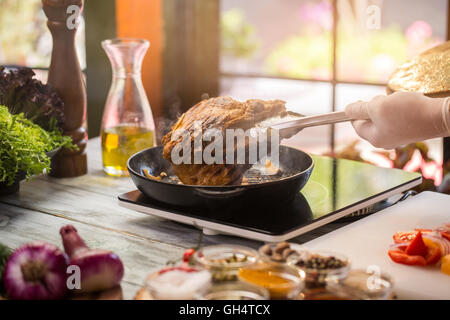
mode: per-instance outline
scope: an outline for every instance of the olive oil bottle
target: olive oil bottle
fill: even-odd
[[[132,126],[125,124],[107,129],[102,132],[102,155],[104,172],[112,176],[124,176],[128,175],[127,168],[127,161],[132,155],[140,151],[154,146],[154,132],[145,128]]]
[[[107,99],[103,116],[101,132],[101,138],[103,169],[106,174],[117,177],[128,176],[127,163],[128,159],[134,154],[155,145],[155,128],[151,109],[141,79],[141,68],[143,59],[150,43],[146,40],[126,38],[128,39],[115,39],[102,41],[102,45],[111,62],[113,73],[112,84]]]

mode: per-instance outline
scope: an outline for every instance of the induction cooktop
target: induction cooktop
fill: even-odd
[[[407,191],[422,182],[422,176],[417,173],[406,172],[398,169],[382,168],[360,162],[319,156],[313,156],[315,167],[310,179],[306,185],[291,203],[283,205],[275,204],[271,207],[261,206],[257,204],[244,206],[238,204],[227,207],[219,206],[188,208],[170,206],[147,197],[138,190],[119,195],[119,205],[148,214],[195,226],[202,229],[207,234],[228,234],[268,242],[285,241],[317,228],[338,219],[381,202],[394,195]]]

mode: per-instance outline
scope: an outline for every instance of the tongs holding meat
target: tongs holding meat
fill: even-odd
[[[286,110],[284,101],[278,100],[265,101],[254,99],[243,102],[237,101],[229,97],[218,97],[202,101],[185,112],[172,127],[170,131],[162,140],[163,146],[163,157],[170,162],[177,176],[184,184],[195,185],[223,185],[240,184],[244,173],[252,166],[251,161],[235,162],[224,161],[209,163],[200,159],[200,163],[195,161],[195,150],[200,150],[200,158],[202,150],[206,149],[211,140],[197,140],[207,130],[212,129],[222,132],[222,137],[227,136],[229,130],[241,130],[246,131],[255,128],[271,129],[266,131],[262,130],[263,143],[267,143],[271,149],[272,143],[292,136],[306,127],[352,120],[343,113],[339,112],[315,116],[304,117]],[[180,145],[188,146],[186,153],[182,150],[182,158],[190,161],[174,161],[172,156],[178,152]],[[250,138],[246,136],[244,148],[240,147],[239,151],[245,149],[247,159],[250,143]],[[220,156],[222,160],[227,153],[225,149],[228,145],[223,143],[221,149],[224,149]],[[232,147],[236,156],[238,150],[237,146]],[[179,132],[185,132],[187,135],[179,135]],[[279,136],[273,131],[278,130]],[[273,133],[275,133],[275,139],[273,139]]]

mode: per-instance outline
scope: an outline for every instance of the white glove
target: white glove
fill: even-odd
[[[364,139],[369,141],[373,146],[381,148],[390,149],[406,144],[425,140],[433,138],[450,136],[450,98],[443,99],[439,98],[429,98],[419,93],[405,92],[400,92],[387,96],[378,96],[367,102],[359,101],[351,104],[346,107],[346,114],[356,120],[352,122],[354,128],[359,136]]]

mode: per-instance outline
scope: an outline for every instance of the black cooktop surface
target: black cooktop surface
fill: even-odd
[[[136,190],[119,196],[119,200],[126,203],[136,204],[146,209],[149,214],[154,209],[207,221],[271,235],[282,235],[309,225],[370,200],[385,195],[387,197],[397,190],[403,192],[408,185],[420,184],[421,175],[396,169],[382,168],[359,162],[318,156],[313,156],[315,166],[311,178],[291,204],[270,207],[254,205],[250,207],[239,205],[228,207],[217,205],[201,208],[182,208],[170,206],[148,198]],[[211,212],[214,212],[214,218],[211,218]]]

